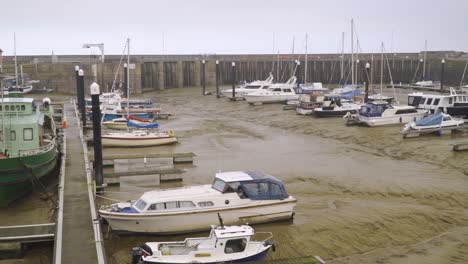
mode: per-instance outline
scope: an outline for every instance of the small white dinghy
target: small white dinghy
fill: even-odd
[[[178,142],[173,132],[174,131],[162,132],[157,131],[155,132],[139,130],[135,130],[130,132],[121,132],[109,133],[102,136],[102,145],[105,147],[146,147],[163,145],[175,143]]]
[[[420,120],[415,122],[411,122],[405,125],[401,130],[403,137],[407,137],[410,134],[417,135],[421,134],[425,134],[435,132],[439,132],[443,130],[452,130],[457,128],[463,125],[464,121],[460,119],[453,119],[450,115],[443,113],[436,113]]]
[[[255,232],[253,228],[247,225],[235,226],[222,226],[212,226],[209,237],[197,238],[188,238],[183,241],[167,242],[148,242],[132,249],[132,259],[131,264],[146,263],[169,263],[173,264],[180,263],[233,263],[254,262],[263,260],[267,254],[270,248],[274,248],[273,235],[269,232],[260,232],[268,236],[264,240],[256,241],[252,240],[254,236],[260,234]]]

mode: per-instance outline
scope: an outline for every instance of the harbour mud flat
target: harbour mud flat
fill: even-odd
[[[269,259],[291,258],[299,256],[318,255],[330,263],[468,263],[468,176],[464,173],[468,168],[466,153],[453,153],[449,144],[459,139],[456,134],[439,137],[425,137],[409,140],[402,139],[398,126],[372,128],[360,127],[347,127],[341,118],[322,119],[297,115],[292,111],[283,111],[281,105],[250,106],[245,102],[235,102],[210,96],[202,96],[199,88],[185,88],[145,94],[146,98],[157,98],[165,112],[174,114],[173,119],[160,121],[162,129],[175,130],[181,144],[154,148],[124,150],[128,152],[192,152],[196,154],[195,166],[185,173],[183,182],[160,186],[155,183],[155,176],[123,178],[120,187],[107,188],[106,196],[120,200],[136,199],[144,191],[183,185],[204,184],[211,182],[215,173],[219,171],[242,170],[263,170],[283,180],[289,192],[298,199],[294,222],[264,224],[255,227],[257,231],[273,231],[277,245],[277,251],[269,255]],[[128,263],[129,249],[142,241],[181,240],[186,236],[159,237],[155,236],[110,236],[106,244],[109,263]],[[119,153],[123,149],[109,149],[106,153]],[[168,165],[161,161],[148,166],[163,166]],[[100,203],[110,203],[102,199]]]

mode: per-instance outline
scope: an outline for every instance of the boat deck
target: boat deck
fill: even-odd
[[[80,138],[80,129],[76,119],[74,109],[72,104],[68,103],[65,107],[65,112],[68,117],[67,140],[67,172],[65,180],[63,218],[63,230],[67,230],[63,234],[62,257],[62,263],[98,263],[93,227],[90,210],[86,177],[83,150]]]

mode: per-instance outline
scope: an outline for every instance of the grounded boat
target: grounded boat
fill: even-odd
[[[6,206],[33,190],[33,184],[43,177],[49,175],[57,165],[58,155],[56,137],[56,129],[53,117],[53,110],[48,99],[44,99],[42,108],[34,104],[33,98],[21,98],[11,97],[0,100],[0,118],[2,126],[0,128],[0,206]]]
[[[300,95],[299,100],[299,102],[296,108],[296,113],[302,115],[312,115],[313,111],[317,108],[321,106],[324,100],[324,96],[319,93],[320,94],[314,93],[316,94],[306,94]]]
[[[338,98],[330,100],[324,101],[321,107],[318,107],[314,109],[313,114],[318,117],[342,117],[348,113],[352,114],[356,114],[360,109],[360,105],[348,100],[342,100]]]
[[[268,89],[269,86],[273,83],[273,79],[274,79],[273,75],[271,75],[265,80],[259,80],[249,83],[237,88],[236,86],[235,91],[235,97],[239,97],[240,98],[245,97],[243,96],[252,92],[264,90]],[[222,91],[222,94],[227,97],[232,97],[232,89],[227,89]]]
[[[418,121],[409,123],[404,126],[401,130],[401,133],[405,135],[412,133],[422,134],[427,133],[438,132],[442,130],[448,130],[455,129],[463,125],[465,121],[461,120],[452,118],[450,115],[442,113],[437,113],[424,118]]]
[[[172,131],[164,132],[156,131],[152,131],[137,130],[129,132],[121,132],[109,133],[102,136],[102,145],[105,147],[146,147],[164,145],[176,143],[177,139]]]
[[[209,237],[188,238],[183,241],[159,242],[148,242],[137,247],[138,254],[132,254],[132,264],[140,263],[141,259],[144,263],[172,263],[170,264],[183,263],[238,263],[262,261],[267,254],[270,248],[274,248],[273,235],[269,232],[257,232],[251,227],[247,225],[235,226],[211,226],[211,231]],[[260,234],[265,234],[269,236],[260,241],[255,241],[253,237]]]
[[[218,213],[222,215],[225,223],[229,225],[235,225],[248,223],[252,224],[292,219],[297,200],[286,192],[284,184],[275,177],[261,172],[239,171],[217,173],[215,179],[212,184],[146,192],[136,201],[112,204],[99,210],[99,215],[108,222],[113,230],[143,233],[157,233],[162,234],[185,233],[205,230],[212,224]]]
[[[330,89],[323,87],[323,86],[321,82],[312,82],[314,83],[301,84],[298,90],[296,90],[297,93],[306,94],[321,92],[322,93],[326,92]]]
[[[391,125],[407,123],[414,121],[417,121],[425,117],[428,111],[426,110],[417,109],[412,106],[394,106],[386,102],[380,101],[374,101],[361,106],[359,113],[354,117],[357,117],[359,123],[367,125],[372,127],[374,126]],[[347,115],[346,118],[354,119],[353,115]]]
[[[278,83],[270,85],[269,89],[254,92],[246,94],[244,96],[248,103],[252,104],[257,103],[283,103],[289,100],[297,100],[300,96],[295,92],[294,87],[296,83],[297,77],[293,76],[285,83]]]
[[[434,113],[434,112],[441,111],[448,114],[452,116],[468,116],[468,94],[457,93],[453,88],[450,88],[450,95],[436,94],[425,94],[421,92],[414,93],[408,94],[408,104],[417,108],[422,109],[429,110]]]
[[[148,120],[142,119],[129,115],[128,118],[116,118],[109,121],[105,121],[101,123],[108,129],[123,130],[133,127],[142,128],[150,128],[152,129],[157,128],[160,126],[156,123],[151,122]]]

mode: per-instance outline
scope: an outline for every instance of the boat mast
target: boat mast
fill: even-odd
[[[423,73],[422,78],[424,82],[425,79],[426,67],[427,51],[427,40],[425,40],[425,47],[423,66]]]
[[[382,41],[381,46],[381,61],[380,82],[380,94],[382,97],[383,87],[383,75],[384,59],[383,53],[384,49],[384,44]]]
[[[295,49],[294,51],[295,47],[295,36],[293,36],[292,49],[292,53],[290,65],[291,65],[291,72],[292,72],[291,76],[294,75],[295,71],[295,67],[293,67],[293,64],[295,64],[294,61],[295,61],[294,59]]]
[[[279,70],[280,54],[278,49],[277,56],[277,61],[276,70],[277,76],[276,74],[276,79],[278,82],[280,78],[279,75]]]
[[[308,83],[307,82],[307,73],[308,57],[308,48],[307,50],[308,42],[308,35],[306,32],[305,41],[305,67],[304,71],[305,69],[304,84]]]
[[[16,33],[14,33],[14,53],[15,69],[15,88],[18,88],[18,75],[17,62],[16,45]]]
[[[127,38],[127,88],[127,120],[129,117],[129,106],[130,88],[130,52],[130,38]]]
[[[341,52],[341,74],[340,81],[343,81],[344,79],[344,55],[345,39],[345,32],[342,32],[342,38],[341,45],[342,43]]]
[[[352,81],[352,85],[353,87],[355,83],[354,66],[354,19],[351,19],[351,71]]]
[[[460,86],[459,84],[460,87],[463,85],[465,77],[466,72],[468,65],[468,59],[467,59],[464,69],[460,82]]]

